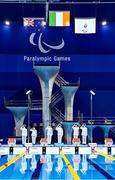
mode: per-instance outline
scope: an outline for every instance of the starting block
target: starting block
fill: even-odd
[[[105,138],[105,142],[104,140],[106,146],[107,146],[109,147],[113,145],[113,141],[112,138]]]
[[[72,143],[77,146],[79,146],[81,142],[80,139],[81,138],[73,138]]]
[[[40,140],[40,144],[43,146],[48,144],[48,139],[46,138],[41,138]]]
[[[16,138],[8,138],[8,145],[11,146],[15,146],[16,144]]]

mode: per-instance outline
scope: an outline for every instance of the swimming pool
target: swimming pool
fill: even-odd
[[[73,178],[66,164],[61,155],[28,155],[30,156],[25,155],[14,163],[12,164],[3,171],[0,174],[0,179],[26,179],[51,180],[72,180]],[[115,179],[115,170],[114,172],[115,166],[115,162],[110,159],[97,155],[92,156],[90,155],[80,155],[76,154],[74,155],[66,155],[67,158],[81,180],[86,179],[88,180],[93,179],[93,180],[100,179],[102,180],[107,179]],[[15,156],[16,155],[7,155],[9,156],[4,155],[6,156],[1,156],[0,161],[0,166],[4,164]]]

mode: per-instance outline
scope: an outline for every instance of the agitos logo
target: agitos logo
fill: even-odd
[[[32,33],[29,38],[30,45],[31,44],[35,46],[38,46],[38,49],[43,53],[47,53],[51,51],[52,50],[59,50],[63,48],[65,44],[64,40],[62,37],[61,43],[57,45],[51,45],[43,41],[42,40],[42,34],[41,32],[38,39],[38,43],[35,43],[35,37],[36,33]]]

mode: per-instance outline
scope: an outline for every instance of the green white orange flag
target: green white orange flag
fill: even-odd
[[[70,11],[49,11],[49,26],[63,27],[70,26]]]

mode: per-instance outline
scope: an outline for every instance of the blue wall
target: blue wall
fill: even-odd
[[[79,110],[84,113],[84,116],[90,116],[90,97],[89,90],[93,89],[96,93],[96,96],[93,97],[93,116],[103,117],[114,116],[115,118],[115,110],[114,112],[115,107],[114,103],[115,95],[115,55],[75,55],[71,56],[67,55],[70,57],[70,61],[65,62],[61,62],[61,67],[60,72],[61,76],[65,78],[69,82],[75,83],[80,76],[81,80],[81,85],[77,93],[75,98],[74,111],[74,116],[77,116],[78,109]],[[1,137],[7,136],[11,136],[13,132],[13,121],[12,114],[4,108],[3,100],[5,96],[8,99],[27,99],[25,93],[28,89],[32,89],[34,93],[33,92],[32,99],[41,99],[41,90],[39,81],[35,74],[34,74],[31,61],[24,61],[24,55],[10,55],[2,54],[0,57],[0,113],[0,126],[4,130],[0,132]],[[32,120],[37,122],[37,117],[39,122],[41,120],[41,116],[34,114]],[[57,88],[55,84],[54,89]],[[63,111],[64,113],[64,109],[62,107]],[[52,56],[53,60],[53,54]],[[6,125],[7,122],[7,127]]]
[[[73,24],[70,28],[58,29],[52,28],[40,29],[40,33],[32,29],[25,29],[22,24],[22,22],[17,23],[13,22],[9,28],[1,23],[0,26],[1,30],[0,31],[0,126],[2,130],[0,133],[0,137],[5,137],[13,135],[13,129],[14,123],[12,115],[9,111],[5,109],[3,101],[5,96],[8,99],[27,99],[25,93],[28,89],[32,89],[34,93],[33,92],[32,99],[41,99],[41,90],[39,81],[36,76],[33,72],[32,63],[32,57],[36,61],[41,57],[46,60],[41,63],[49,63],[51,64],[58,63],[61,56],[61,66],[60,73],[66,80],[70,82],[75,83],[79,76],[81,79],[81,84],[75,98],[74,111],[74,116],[77,116],[78,109],[79,110],[84,113],[85,116],[90,116],[90,97],[89,90],[93,90],[96,92],[96,96],[93,99],[93,116],[100,116],[104,117],[113,116],[115,117],[115,106],[114,102],[115,96],[115,50],[114,43],[115,35],[114,31],[115,27],[115,23],[109,23],[109,26],[103,27],[97,22],[97,33],[94,35],[78,35],[74,34],[74,28]],[[54,50],[47,54],[42,54],[37,46],[32,46],[29,42],[29,37],[32,32],[36,32],[35,42],[37,43],[41,31],[43,34],[42,41],[46,42],[52,45],[60,44],[62,37],[64,40],[65,44],[64,48],[58,51]],[[37,122],[41,121],[41,111],[40,114],[32,114],[32,121]],[[42,62],[39,60],[38,64]],[[64,106],[62,109],[64,113]],[[54,88],[56,89],[56,85]]]
[[[57,51],[55,50],[51,50],[49,54],[58,54],[56,53],[63,54],[115,54],[114,42],[115,36],[114,30],[115,28],[115,23],[113,22],[109,22],[106,27],[105,25],[104,28],[98,21],[97,23],[96,30],[96,34],[85,35],[75,34],[74,31],[74,24],[69,27],[62,28],[58,27],[54,28],[47,26],[44,29],[41,25],[38,27],[24,27],[23,24],[23,20],[22,18],[22,22],[11,22],[11,26],[7,26],[2,23],[0,23],[0,30],[1,28],[0,35],[0,51],[1,53],[14,54],[41,54],[41,53],[38,47],[33,45],[29,43],[29,38],[32,33],[35,33],[34,43],[38,44],[38,41],[40,33],[42,33],[42,43],[43,41],[51,45],[56,45],[61,43],[61,41],[62,37],[65,43],[65,44],[63,48]],[[45,46],[43,47],[47,49]]]

